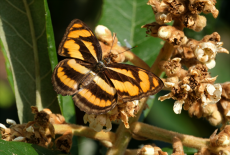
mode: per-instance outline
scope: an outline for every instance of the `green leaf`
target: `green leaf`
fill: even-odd
[[[44,108],[49,108],[52,112],[56,113],[60,112],[57,99],[56,94],[53,89],[51,82],[51,77],[52,71],[47,48],[48,47],[46,35],[46,25],[44,3],[43,1],[26,0],[16,1],[0,0],[0,29],[1,39],[11,66],[14,83],[14,89],[20,123],[31,121],[33,118],[31,111],[30,106],[37,106],[40,111]]]
[[[146,37],[146,29],[142,29],[141,26],[155,21],[154,15],[151,6],[147,5],[147,0],[127,0],[123,1],[109,0],[104,0],[104,3],[102,12],[102,16],[99,22],[99,24],[103,25],[109,28],[111,31],[116,33],[118,38],[120,42],[124,44],[123,40],[126,39],[131,46],[139,46],[132,51],[150,65],[153,64],[162,46],[161,42],[163,42],[158,38]]]
[[[33,144],[21,142],[10,142],[2,140],[0,140],[0,149],[1,155],[8,155],[12,154],[23,155],[48,155],[53,154],[57,155],[59,154],[63,154],[62,152],[53,150],[50,150],[40,146]]]
[[[44,0],[45,11],[46,27],[46,32],[48,44],[48,49],[49,57],[52,69],[52,71],[53,71],[55,67],[58,63],[56,48],[55,43],[53,31],[53,27],[52,25],[50,13],[47,2],[48,1]],[[58,95],[58,101],[62,114],[65,118],[68,123],[76,123],[75,112],[74,104],[71,96],[66,96]]]
[[[4,47],[2,42],[0,38],[0,47],[2,52],[5,59],[5,63],[7,75],[8,80],[11,86],[12,90],[14,90],[13,76],[12,73],[9,60],[8,61],[7,54]]]

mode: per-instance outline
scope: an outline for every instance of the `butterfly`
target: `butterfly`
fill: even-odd
[[[88,114],[102,114],[107,112],[114,108],[117,103],[118,99],[126,102],[136,100],[155,94],[161,90],[164,84],[158,77],[149,71],[132,65],[117,63],[110,61],[110,57],[102,59],[102,50],[98,40],[90,28],[79,19],[75,19],[70,23],[62,40],[59,46],[58,54],[67,58],[59,62],[53,71],[52,80],[53,85],[56,92],[64,96],[67,95],[71,95],[75,105]]]

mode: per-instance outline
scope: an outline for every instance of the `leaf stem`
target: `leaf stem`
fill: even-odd
[[[28,19],[30,30],[32,42],[34,54],[35,68],[35,77],[36,93],[36,105],[40,111],[41,110],[43,109],[41,101],[41,86],[40,79],[41,81],[40,72],[40,68],[39,61],[38,50],[36,37],[35,32],[34,26],[30,10],[29,6],[27,2],[27,0],[23,0],[24,6],[25,6],[26,14]]]

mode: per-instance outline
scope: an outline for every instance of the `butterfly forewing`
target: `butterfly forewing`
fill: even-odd
[[[102,54],[100,45],[97,39],[89,27],[88,27],[81,21],[77,19],[74,19],[70,24],[67,29],[62,41],[59,47],[59,52],[58,50],[59,55],[67,57],[70,57],[80,59],[93,64],[96,63],[102,59]]]
[[[128,101],[137,100],[147,96],[155,94],[161,90],[163,86],[163,83],[157,76],[150,72],[144,69],[135,66],[124,64],[112,63],[114,64],[108,64],[106,68],[105,73],[109,78],[113,84],[117,91],[118,95],[124,102]]]

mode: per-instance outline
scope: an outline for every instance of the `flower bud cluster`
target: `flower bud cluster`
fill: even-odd
[[[173,55],[173,57],[178,57],[182,58],[182,59],[181,63],[187,67],[189,67],[195,65],[199,63],[204,64],[210,69],[214,68],[216,64],[215,60],[217,53],[224,53],[229,54],[228,50],[222,47],[223,43],[224,42],[220,42],[220,35],[216,32],[215,32],[210,35],[206,35],[202,40],[198,41],[193,39],[189,39],[185,36],[183,31],[179,30],[175,27],[171,26],[165,26],[167,25],[160,26],[158,23],[154,22],[153,23],[147,24],[141,27],[143,28],[147,28],[147,34],[152,36],[161,38],[161,39],[166,41],[172,45],[175,49]]]
[[[160,0],[162,1],[156,0],[149,0],[147,4],[151,6],[155,15],[156,22],[161,25],[168,23],[174,20],[180,21],[183,25],[183,27],[186,27],[194,30],[195,31],[201,31],[206,25],[206,19],[204,16],[198,15],[202,12],[207,14],[208,13],[212,13],[212,14],[215,19],[217,17],[219,12],[215,7],[216,0],[188,0],[190,1],[182,0]]]
[[[89,127],[93,129],[98,132],[102,130],[106,132],[106,131],[110,131],[112,128],[112,121],[117,121],[121,120],[124,124],[126,128],[129,128],[129,122],[128,124],[129,117],[135,117],[135,114],[138,112],[139,108],[139,102],[138,100],[134,100],[136,101],[122,103],[118,103],[117,106],[106,114],[95,115],[91,114],[90,115],[86,114],[85,114],[83,119],[85,124],[88,122],[89,122]],[[103,127],[106,127],[106,129],[103,129]]]
[[[217,52],[218,53],[224,53],[229,54],[229,51],[222,47],[223,43],[224,42],[220,42],[220,35],[216,32],[215,32],[210,35],[206,35],[202,40],[198,41],[193,39],[189,39],[186,44],[182,45],[178,47],[175,47],[174,56],[172,57],[178,57],[182,58],[182,62],[181,63],[187,67],[189,67],[195,65],[199,63],[204,64],[210,69],[214,68],[216,63],[215,60]]]
[[[219,84],[214,84],[217,77],[211,77],[208,71],[208,68],[204,65],[199,64],[192,66],[187,70],[181,69],[180,58],[174,58],[169,61],[163,62],[162,69],[166,72],[167,78],[164,83],[166,88],[170,88],[171,92],[163,96],[159,97],[159,100],[163,101],[163,100],[171,98],[176,100],[173,109],[176,114],[180,114],[183,106],[183,110],[188,110],[190,116],[205,117],[209,120],[212,125],[217,125],[215,121],[221,119],[220,111],[219,113],[217,106],[218,101],[220,101],[222,92],[222,86]]]
[[[59,114],[53,114],[49,109],[45,109],[39,112],[37,108],[37,107],[32,106],[31,109],[32,109],[32,113],[35,114],[34,119],[34,121],[31,121],[26,124],[16,124],[15,121],[9,119],[8,118],[6,122],[11,125],[8,129],[5,125],[4,125],[0,123],[0,129],[2,137],[3,140],[10,141],[18,141],[36,144],[41,146],[46,147],[52,148],[54,144],[53,145],[52,139],[56,138],[55,137],[55,133],[54,129],[53,124],[66,124],[65,120],[63,116]],[[60,150],[68,152],[69,151],[71,147],[69,149],[63,149],[56,146]],[[72,144],[72,136],[70,139],[71,142],[69,143],[70,147]]]

